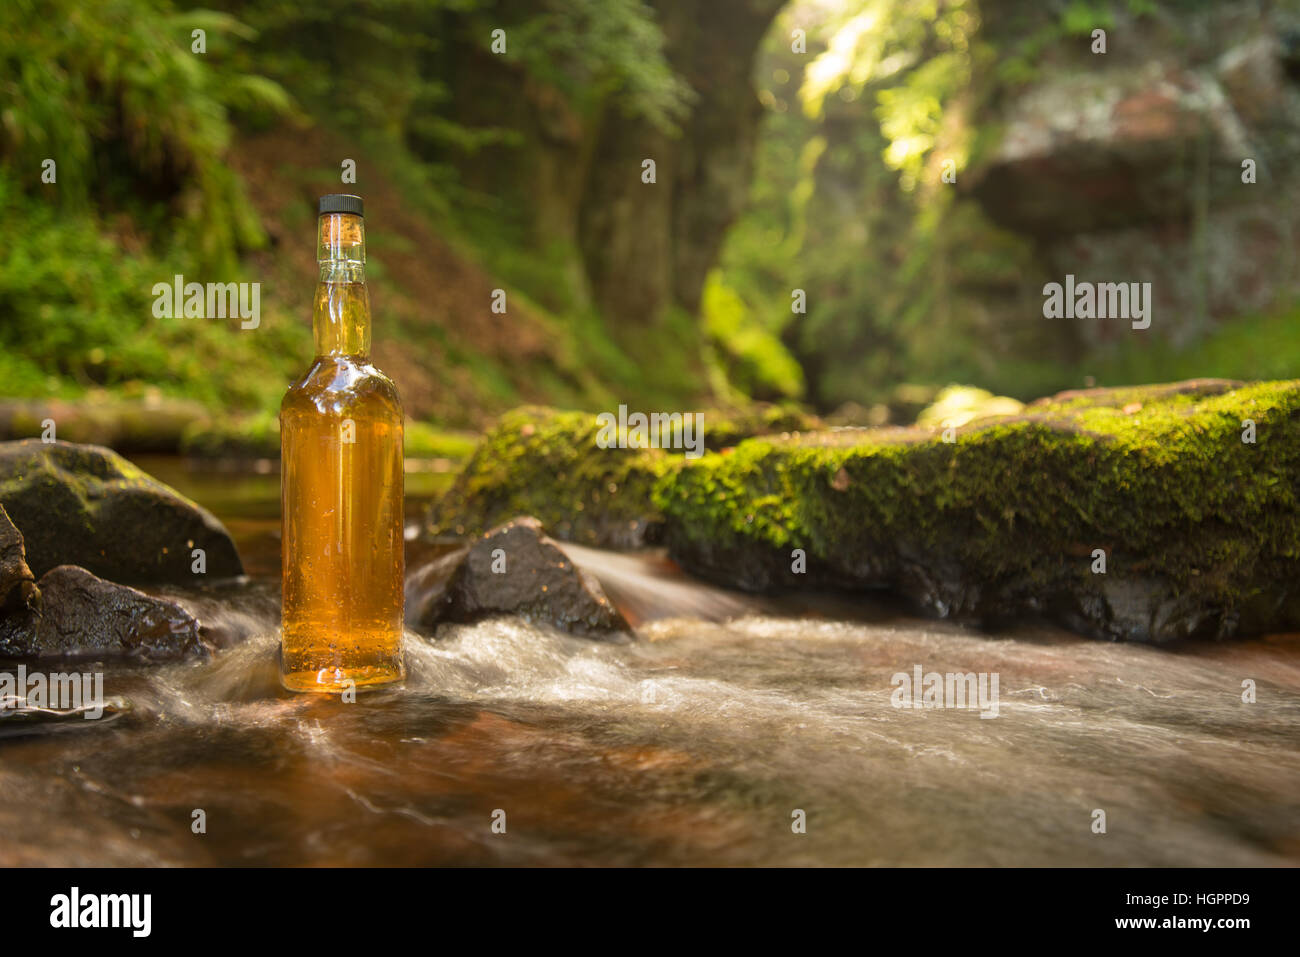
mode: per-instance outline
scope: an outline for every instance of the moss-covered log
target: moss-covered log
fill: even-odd
[[[1019,415],[975,422],[949,433],[926,429],[848,430],[745,441],[729,455],[712,455],[688,464],[656,491],[673,556],[692,572],[750,590],[821,585],[892,590],[935,615],[994,620],[1038,612],[1087,634],[1105,638],[1160,642],[1189,637],[1225,638],[1293,627],[1300,622],[1300,381],[1247,385],[1204,379],[1175,385],[1068,393],[1032,404]],[[807,570],[798,570],[797,548],[803,550]]]

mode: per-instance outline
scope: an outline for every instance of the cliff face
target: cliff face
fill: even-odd
[[[1094,38],[1085,32],[1049,45],[1029,83],[1000,85],[984,74],[993,91],[973,121],[1000,131],[995,145],[976,159],[963,186],[993,222],[1033,240],[1043,270],[1057,281],[1068,272],[1087,278],[1153,282],[1158,334],[1175,343],[1192,342],[1216,319],[1268,308],[1294,287],[1295,236],[1300,220],[1297,185],[1285,172],[1300,159],[1300,90],[1294,15],[1279,5],[1165,3],[1139,20],[1117,10],[1106,22],[1106,53],[1093,53]],[[982,36],[995,51],[1016,52],[1042,25],[1018,3],[984,0]],[[1118,331],[1102,326],[1090,331],[1093,337]]]
[[[626,111],[609,96],[586,107],[571,104],[546,83],[505,73],[481,51],[468,57],[457,73],[458,118],[480,126],[499,125],[517,133],[515,141],[485,152],[461,172],[470,184],[493,196],[511,196],[538,250],[561,244],[578,252],[568,264],[572,298],[591,303],[615,324],[652,324],[674,305],[696,312],[707,271],[715,260],[724,234],[747,198],[761,109],[751,81],[754,56],[766,29],[782,4],[781,0],[657,0],[652,4],[665,36],[664,52],[671,66],[694,92],[687,113],[671,132]],[[655,182],[643,182],[643,162],[654,159]]]
[[[750,79],[757,47],[783,0],[657,0],[669,61],[698,96],[678,138],[647,134],[644,125],[607,109],[601,119],[592,169],[583,194],[579,222],[583,257],[596,301],[608,316],[633,321],[651,321],[667,306],[680,305],[693,314],[698,308],[706,274],[716,259],[725,231],[739,214],[748,194],[761,109]],[[638,175],[644,158],[656,158],[658,181],[654,187],[642,184]]]

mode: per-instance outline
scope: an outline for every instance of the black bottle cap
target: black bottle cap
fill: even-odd
[[[334,213],[346,213],[364,216],[362,197],[350,194],[328,194],[320,197],[318,208],[318,216]]]

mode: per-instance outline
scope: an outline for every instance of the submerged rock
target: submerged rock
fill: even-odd
[[[538,519],[523,516],[490,531],[472,544],[432,561],[408,576],[406,587],[406,611],[408,624],[428,628],[440,622],[470,622],[497,615],[515,615],[588,637],[603,637],[631,629],[594,578],[575,566],[553,540],[546,536]]]
[[[39,612],[9,615],[0,621],[0,657],[15,658],[127,657],[155,662],[208,654],[206,646],[199,638],[199,622],[176,603],[150,596],[130,587],[103,580],[83,568],[67,565],[50,570],[40,580],[41,606]]]
[[[50,443],[33,439],[0,443],[0,502],[25,540],[26,560],[37,577],[60,565],[73,564],[110,579],[123,582],[183,584],[243,574],[243,568],[232,539],[216,517],[108,449],[59,441]],[[203,549],[206,568],[202,575],[193,572],[193,549]]]
[[[991,621],[1039,613],[1095,637],[1152,642],[1251,635],[1300,626],[1300,381],[1247,385],[1217,379],[1169,385],[1070,392],[1029,405],[1021,414],[978,420],[956,430],[953,443],[931,429],[845,430],[744,442],[732,454],[691,461],[656,489],[671,555],[689,570],[720,583],[753,590],[825,586],[893,591],[931,614]]]

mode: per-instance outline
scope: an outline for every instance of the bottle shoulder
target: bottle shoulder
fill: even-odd
[[[297,409],[314,408],[321,412],[340,412],[361,405],[386,407],[398,416],[402,416],[402,405],[395,383],[385,374],[367,360],[346,356],[318,356],[306,373],[293,383],[286,392],[281,404],[281,412]]]

